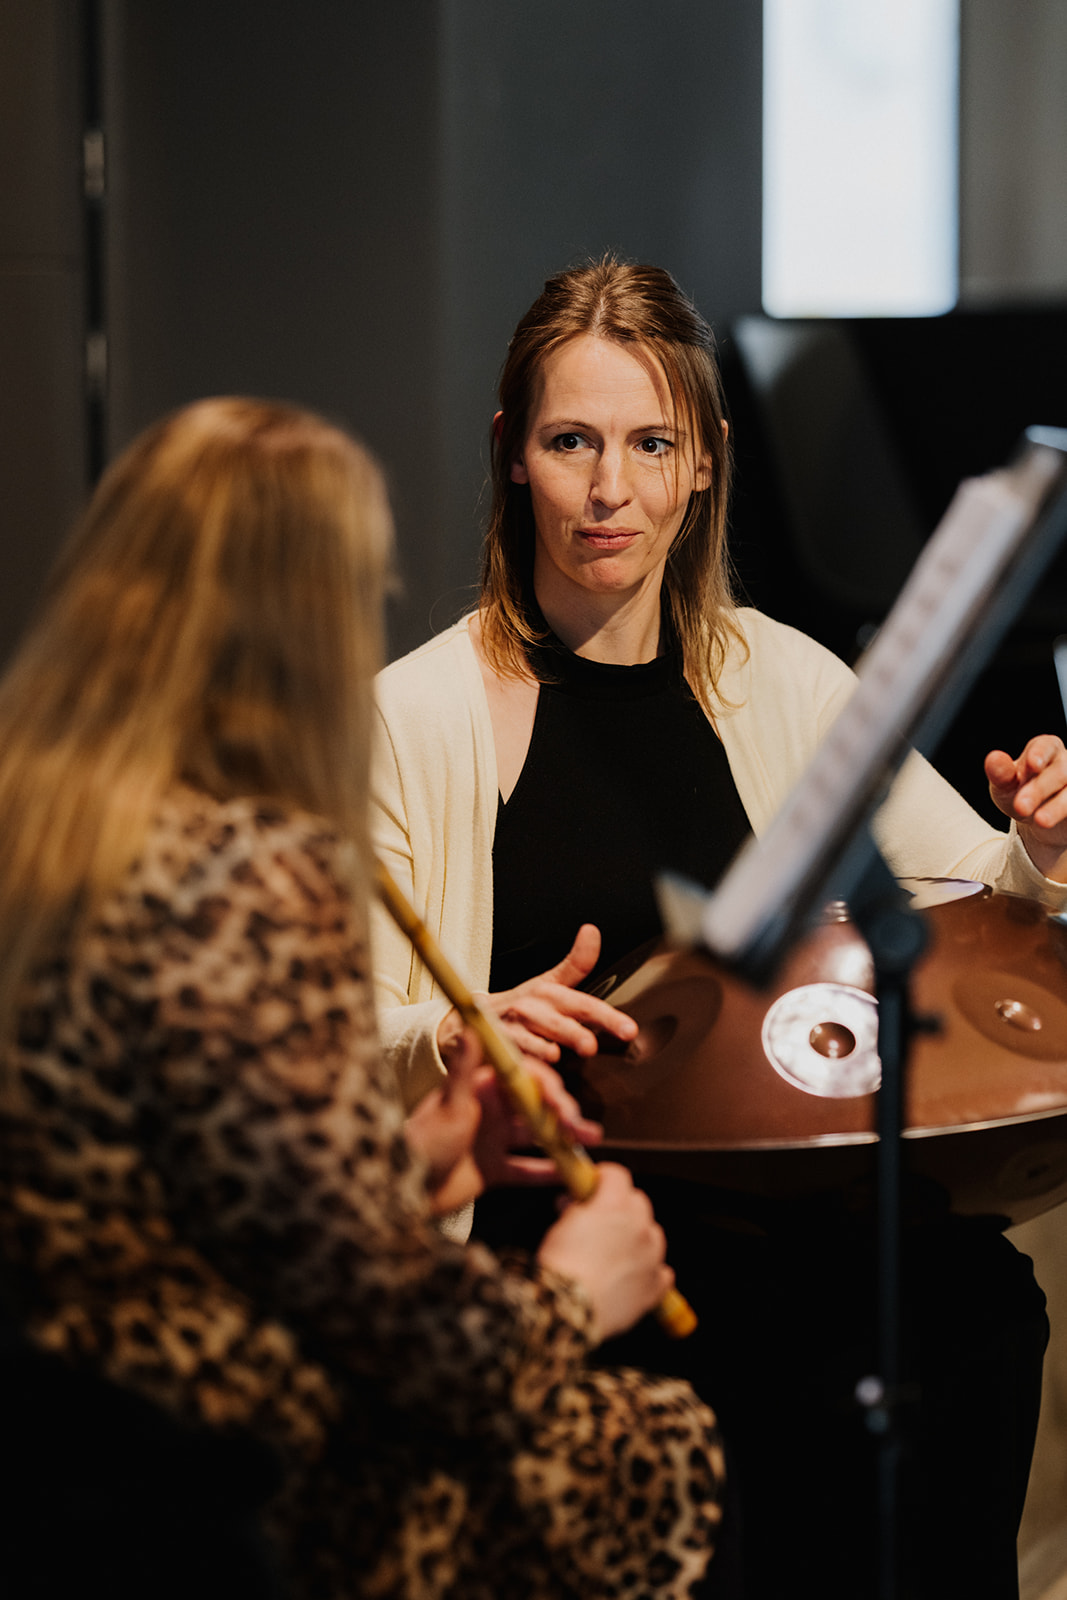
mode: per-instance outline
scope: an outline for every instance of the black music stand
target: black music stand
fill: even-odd
[[[861,1381],[856,1393],[879,1447],[880,1600],[893,1600],[899,1594],[897,1476],[901,1444],[900,1271],[903,1106],[908,1037],[923,1022],[912,1015],[909,999],[910,974],[926,937],[920,915],[910,910],[875,847],[868,825],[910,747],[930,754],[1067,534],[1067,429],[1030,428],[1009,466],[961,485],[879,633],[859,664],[857,689],[762,839],[746,844],[712,895],[699,897],[667,879],[661,886],[661,906],[669,935],[676,941],[698,946],[754,983],[767,979],[827,900],[844,900],[870,947],[876,973],[882,1079],[878,1097],[878,1371]]]

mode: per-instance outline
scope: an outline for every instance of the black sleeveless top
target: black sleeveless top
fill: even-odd
[[[541,684],[531,742],[519,780],[507,802],[499,801],[493,853],[494,929],[490,991],[509,988],[557,963],[566,953],[581,922],[595,922],[604,939],[598,973],[663,932],[653,892],[653,877],[664,869],[679,873],[706,887],[712,888],[750,830],[722,745],[684,678],[679,648],[644,665],[620,666],[580,658],[552,637],[530,657]]]

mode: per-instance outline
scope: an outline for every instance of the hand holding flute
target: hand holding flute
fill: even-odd
[[[524,1065],[516,1047],[478,1003],[381,863],[377,864],[377,893],[465,1022],[480,1041],[485,1058],[492,1064],[509,1100],[526,1121],[535,1139],[550,1154],[569,1193],[578,1201],[587,1201],[603,1185],[601,1193],[585,1215],[566,1213],[546,1236],[538,1256],[546,1266],[586,1282],[596,1303],[596,1285],[588,1283],[589,1273],[605,1276],[622,1269],[622,1279],[650,1269],[658,1271],[661,1294],[654,1310],[669,1333],[684,1338],[697,1324],[690,1307],[673,1286],[673,1276],[662,1262],[662,1237],[645,1196],[634,1188],[626,1170],[606,1164],[598,1168],[582,1148],[562,1133],[554,1112],[545,1104],[536,1080]],[[632,1316],[614,1326],[619,1311],[601,1312],[601,1337],[627,1326],[648,1305],[638,1305]],[[629,1227],[632,1262],[624,1261],[620,1249],[625,1229]],[[600,1235],[592,1252],[588,1235],[591,1227]],[[472,1062],[460,1060],[460,1072],[470,1072]],[[631,1293],[639,1293],[635,1282],[629,1286]]]

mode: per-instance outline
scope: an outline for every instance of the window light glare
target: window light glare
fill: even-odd
[[[777,317],[935,315],[952,308],[958,293],[957,167],[958,163],[958,0],[764,0],[764,106],[763,301],[766,312]]]

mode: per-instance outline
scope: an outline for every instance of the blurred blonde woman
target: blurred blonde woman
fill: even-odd
[[[685,1596],[704,1576],[717,1523],[722,1461],[713,1417],[683,1382],[586,1369],[586,1352],[655,1305],[672,1279],[649,1205],[621,1169],[608,1166],[593,1201],[564,1211],[535,1256],[503,1264],[485,1248],[448,1242],[433,1215],[527,1169],[507,1154],[515,1133],[468,1038],[460,1040],[452,1079],[407,1121],[378,1046],[365,943],[367,750],[370,684],[380,656],[380,599],[392,534],[380,473],[358,443],[309,413],[256,400],[214,399],[191,406],[150,429],[110,468],[59,566],[39,616],[0,689],[0,1131],[2,1285],[31,1346],[144,1400],[192,1432],[250,1435],[278,1457],[281,1479],[263,1514],[283,1588],[299,1596]],[[596,1137],[550,1074],[542,1077],[575,1134]]]

